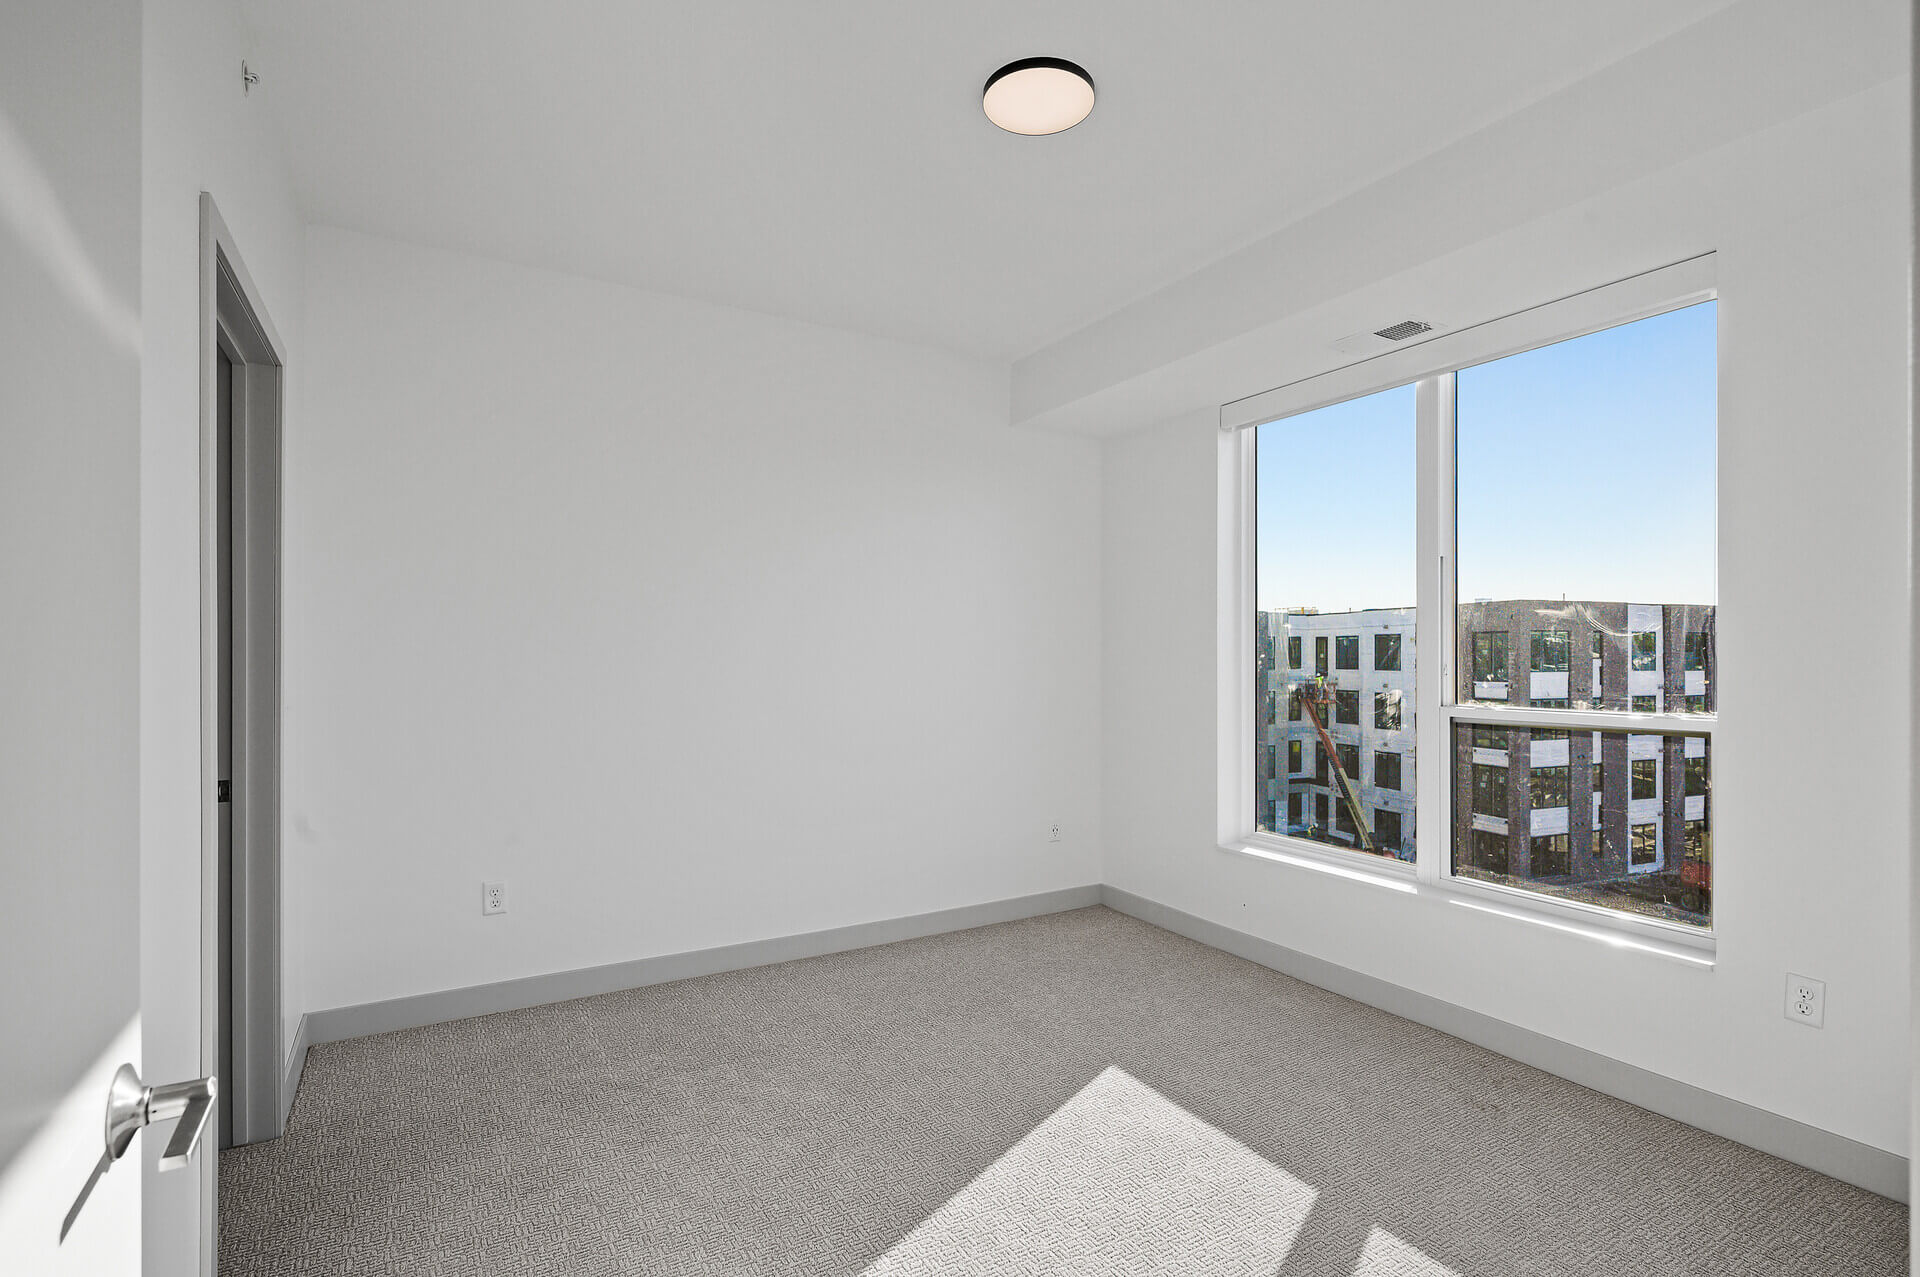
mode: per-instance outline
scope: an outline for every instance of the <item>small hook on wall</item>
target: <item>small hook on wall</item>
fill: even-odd
[[[258,83],[260,78],[258,74],[251,71],[246,61],[242,61],[242,72],[243,94],[250,95],[251,88]]]

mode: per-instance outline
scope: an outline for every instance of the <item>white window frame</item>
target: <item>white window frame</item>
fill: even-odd
[[[1718,298],[1715,257],[1710,253],[1471,327],[1454,331],[1225,405],[1220,411],[1218,563],[1218,843],[1223,850],[1419,894],[1710,964],[1716,927],[1700,928],[1453,875],[1451,734],[1457,722],[1712,738],[1718,716],[1616,711],[1545,710],[1484,704],[1457,705],[1454,694],[1455,641],[1454,376],[1462,369]],[[1416,386],[1416,606],[1412,707],[1415,718],[1415,862],[1409,863],[1257,829],[1255,808],[1255,426],[1409,384]],[[1724,683],[1715,696],[1716,709],[1725,702]]]

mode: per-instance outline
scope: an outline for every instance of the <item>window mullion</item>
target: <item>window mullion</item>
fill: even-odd
[[[1416,560],[1420,567],[1416,588],[1414,697],[1416,722],[1415,778],[1417,875],[1421,881],[1438,882],[1443,878],[1450,833],[1446,753],[1448,742],[1444,709],[1450,688],[1450,605],[1453,552],[1452,409],[1453,376],[1449,373],[1423,379],[1416,390]]]

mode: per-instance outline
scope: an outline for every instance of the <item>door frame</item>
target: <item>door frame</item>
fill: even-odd
[[[200,487],[201,1063],[204,1074],[218,1069],[220,1024],[219,953],[219,574],[219,354],[223,347],[234,364],[232,430],[234,633],[232,824],[232,964],[233,1074],[219,1083],[232,1090],[235,1145],[273,1138],[282,1132],[288,1104],[281,1012],[280,701],[281,459],[285,349],[211,194],[200,193]],[[219,1138],[202,1143],[203,1271],[211,1271]]]

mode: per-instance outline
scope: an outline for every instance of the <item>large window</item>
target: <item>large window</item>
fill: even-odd
[[[1709,262],[1685,264],[1453,335],[1229,406],[1223,424],[1251,426],[1234,463],[1251,466],[1249,537],[1256,635],[1286,635],[1286,658],[1248,661],[1309,707],[1307,735],[1338,751],[1311,799],[1319,815],[1291,833],[1414,860],[1416,878],[1463,891],[1532,892],[1545,910],[1608,910],[1621,927],[1707,928],[1711,913],[1711,748],[1716,700],[1717,322]],[[1366,475],[1364,501],[1350,484],[1316,482],[1324,474]],[[1256,814],[1296,809],[1267,792],[1249,805]],[[1364,394],[1394,367],[1407,367],[1408,383]],[[1438,813],[1446,827],[1414,829],[1413,811]],[[1289,731],[1257,714],[1253,734]],[[1357,762],[1372,753],[1364,794]],[[1437,756],[1420,769],[1415,744]]]

